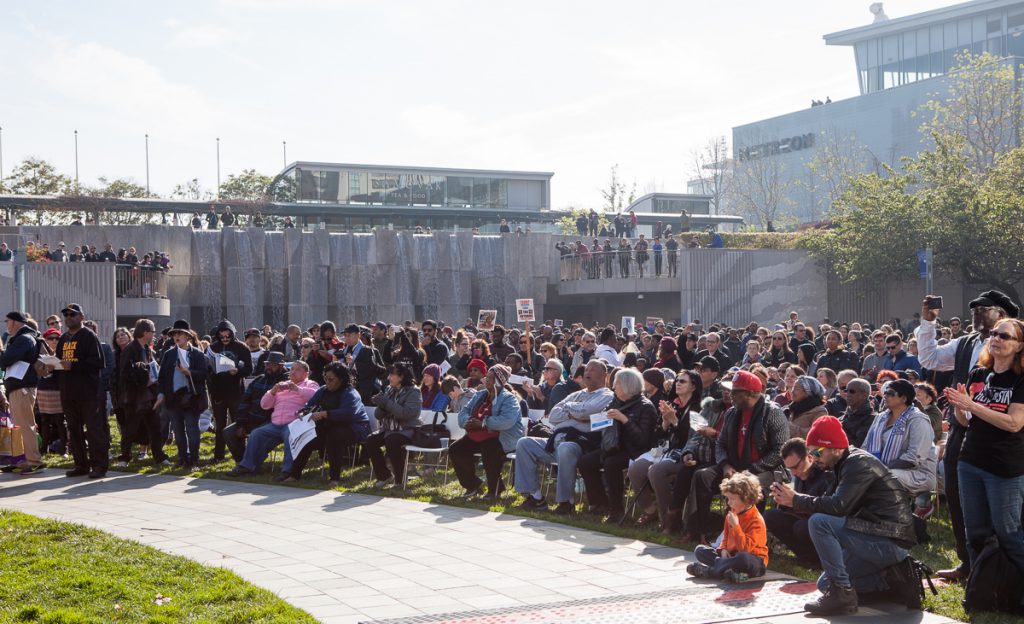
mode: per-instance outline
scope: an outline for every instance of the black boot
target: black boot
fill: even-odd
[[[824,616],[855,613],[858,609],[856,591],[851,587],[841,587],[830,581],[823,595],[816,601],[804,604],[804,610],[813,615]]]

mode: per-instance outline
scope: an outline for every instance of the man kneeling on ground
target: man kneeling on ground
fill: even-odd
[[[839,420],[831,416],[822,416],[812,425],[807,437],[807,446],[818,467],[835,473],[836,483],[825,496],[796,494],[790,485],[773,483],[770,491],[777,504],[788,507],[799,513],[811,513],[808,523],[810,536],[823,568],[817,585],[823,596],[803,608],[812,614],[821,616],[857,612],[858,593],[883,592],[887,590],[898,594],[908,607],[920,609],[920,586],[908,555],[908,549],[915,542],[909,497],[905,489],[881,461],[866,451],[851,447]]]

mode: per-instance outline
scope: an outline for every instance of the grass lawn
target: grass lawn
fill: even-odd
[[[374,487],[374,480],[367,466],[350,469],[346,466],[341,475],[342,486],[334,489],[339,491],[405,498],[426,502],[499,512],[509,512],[521,516],[540,518],[615,535],[692,550],[695,545],[681,543],[663,535],[656,530],[636,528],[627,522],[623,527],[607,525],[595,518],[583,514],[568,518],[546,513],[528,513],[515,509],[523,498],[513,492],[506,494],[497,504],[489,505],[481,500],[471,500],[461,497],[462,489],[451,473],[446,486],[440,476],[432,475],[411,481],[405,493],[398,487],[382,489]],[[944,507],[929,520],[930,544],[915,547],[912,554],[935,570],[952,567],[955,551],[948,515]],[[133,461],[128,470],[141,473],[228,479],[224,475],[234,467],[233,461],[213,462],[213,434],[204,434],[200,452],[202,464],[195,472],[187,473],[179,469],[153,467],[149,461]],[[958,585],[938,586],[938,596],[927,593],[925,609],[940,615],[963,621],[968,619],[961,606],[963,591]],[[818,571],[806,568],[789,557],[772,555],[770,566],[773,570],[809,580],[817,579]],[[327,474],[321,475],[318,455],[314,454],[301,482],[282,485],[285,486],[327,490]],[[1024,624],[1024,619],[1000,614],[983,614],[972,620],[984,624]],[[263,474],[233,479],[257,483],[271,483],[274,475],[268,458]],[[46,459],[48,465],[57,468],[70,467],[70,461],[58,456],[49,455]],[[111,419],[112,449],[117,449],[117,426]],[[165,449],[172,458],[177,454],[174,446]],[[280,450],[277,457],[280,462]]]
[[[165,623],[199,623],[316,622],[308,614],[287,604],[272,593],[249,584],[233,573],[221,568],[209,567],[83,526],[43,519],[11,511],[0,510],[0,551],[4,558],[4,581],[0,585],[0,622],[37,622],[50,624]]]

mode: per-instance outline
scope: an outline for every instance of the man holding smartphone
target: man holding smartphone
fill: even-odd
[[[790,484],[796,493],[811,496],[821,496],[828,490],[830,479],[826,472],[817,466],[810,456],[804,438],[792,438],[783,445],[781,452],[785,469],[774,470],[774,483],[778,485]],[[796,511],[790,507],[778,506],[763,513],[767,531],[786,545],[796,556],[801,563],[810,567],[820,567],[820,562],[808,530],[809,513]]]

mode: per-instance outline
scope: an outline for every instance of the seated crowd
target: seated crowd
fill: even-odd
[[[108,466],[109,435],[105,393],[109,390],[122,442],[116,466],[129,467],[136,444],[159,465],[172,465],[163,447],[172,432],[180,467],[196,467],[204,412],[214,431],[214,462],[233,458],[232,477],[260,473],[274,448],[284,446],[275,481],[300,481],[313,451],[326,458],[329,485],[339,485],[345,462],[368,462],[378,488],[405,480],[406,460],[425,413],[450,412],[463,432],[446,450],[464,495],[495,500],[509,487],[522,496],[524,511],[550,510],[547,482],[554,482],[554,515],[590,514],[610,523],[636,522],[698,545],[689,574],[738,582],[765,574],[771,552],[787,547],[801,563],[821,569],[819,598],[805,607],[818,616],[857,611],[858,600],[882,594],[921,608],[921,580],[909,547],[928,538],[929,520],[941,495],[949,508],[960,566],[938,574],[949,581],[965,581],[988,540],[995,537],[1008,559],[1024,573],[1024,533],[1020,527],[1024,488],[1024,328],[1016,303],[998,291],[987,291],[971,302],[970,333],[955,318],[943,326],[929,297],[913,325],[803,324],[796,313],[774,327],[655,323],[632,334],[614,327],[540,325],[532,331],[449,326],[433,321],[336,326],[331,320],[309,327],[247,329],[241,337],[226,319],[201,338],[184,320],[159,333],[146,318],[115,332],[109,345],[98,339],[78,304],[71,304],[41,328],[25,312],[10,312],[0,368],[5,369],[3,404],[24,434],[24,460],[5,469],[27,475],[41,471],[43,453],[70,451],[75,463],[68,476],[104,477]],[[308,414],[317,436],[292,458],[288,425]],[[44,363],[40,355],[59,354],[60,366]]]

